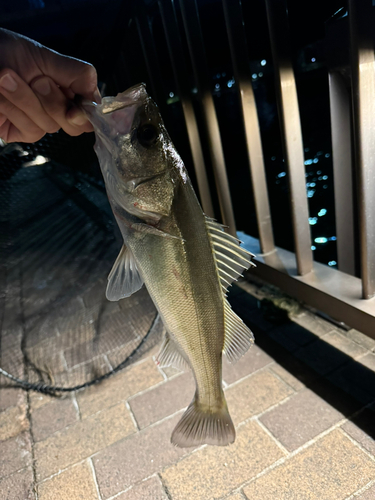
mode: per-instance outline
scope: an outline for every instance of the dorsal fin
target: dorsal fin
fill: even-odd
[[[133,256],[130,250],[124,245],[123,245],[110,273],[108,277],[108,283],[106,293],[107,299],[111,301],[117,301],[123,298],[128,297],[140,289],[143,285],[143,281],[139,273]]]
[[[233,362],[237,361],[242,355],[244,355],[254,342],[254,336],[250,329],[246,326],[242,320],[231,308],[229,303],[225,298],[224,303],[224,310],[225,332],[224,345],[223,352],[227,355],[228,361]]]
[[[213,219],[206,217],[206,224],[212,247],[223,292],[225,333],[223,351],[231,363],[238,360],[251,346],[254,342],[254,337],[252,332],[234,312],[226,298],[227,287],[240,276],[242,272],[251,266],[255,266],[251,259],[255,256],[240,246],[240,241],[232,236],[224,232],[224,227],[213,220]]]
[[[240,240],[224,232],[224,227],[210,218],[206,216],[206,225],[209,234],[218,271],[224,295],[232,282],[237,280],[241,276],[243,271],[255,265],[252,261],[253,255],[245,249],[240,246]]]

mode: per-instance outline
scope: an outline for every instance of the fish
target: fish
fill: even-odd
[[[235,429],[229,413],[222,385],[222,358],[223,352],[231,363],[240,358],[254,342],[253,333],[233,311],[227,299],[227,289],[244,271],[253,265],[253,255],[240,246],[240,241],[226,232],[223,226],[203,213],[184,164],[173,144],[163,122],[157,105],[147,93],[145,84],[139,84],[113,97],[104,97],[101,104],[83,101],[82,106],[93,126],[96,138],[94,149],[98,157],[112,211],[123,237],[124,243],[109,275],[106,295],[108,300],[115,301],[128,297],[145,285],[164,324],[166,333],[156,360],[160,365],[192,370],[196,385],[195,396],[172,432],[171,443],[179,447],[191,447],[203,444],[225,446],[235,442]]]

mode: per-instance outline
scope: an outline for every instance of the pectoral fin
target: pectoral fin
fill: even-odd
[[[138,270],[133,256],[130,250],[124,245],[123,246],[119,254],[108,277],[108,283],[106,293],[107,299],[111,301],[117,301],[123,298],[128,297],[140,289],[143,285],[143,281]]]

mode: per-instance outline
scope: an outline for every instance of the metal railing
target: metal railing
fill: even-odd
[[[373,9],[371,0],[349,0],[348,13],[343,12],[327,25],[326,32],[333,165],[334,176],[338,269],[334,269],[313,260],[306,186],[303,143],[295,77],[291,55],[286,0],[265,0],[274,71],[280,130],[288,179],[295,253],[275,246],[258,116],[251,76],[241,0],[222,0],[233,70],[240,100],[248,163],[252,184],[259,238],[249,237],[246,241],[247,248],[256,254],[257,269],[253,273],[330,316],[375,338],[375,265],[375,91]],[[187,63],[182,45],[181,35],[186,37],[210,159],[213,171],[222,220],[235,234],[236,228],[218,120],[211,91],[204,44],[196,0],[178,0],[184,34],[176,17],[175,0],[158,0],[157,4],[162,21],[176,87],[181,102],[202,205],[208,215],[215,216],[208,182],[200,134],[187,77]],[[144,9],[137,7],[134,14],[152,88],[156,98],[162,101],[161,78],[150,22]],[[329,40],[337,34],[337,23],[341,35],[347,30],[342,51],[348,54],[348,60],[340,60],[342,54],[330,52]],[[360,277],[355,276],[355,241],[356,227],[359,235]]]

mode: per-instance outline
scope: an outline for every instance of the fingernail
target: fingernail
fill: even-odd
[[[16,91],[16,90],[18,86],[16,81],[15,80],[10,74],[5,74],[0,80],[0,86],[6,90],[12,92]]]
[[[51,87],[49,82],[47,78],[41,78],[33,83],[32,86],[33,90],[44,96],[47,96],[51,91]]]
[[[70,120],[70,122],[74,124],[74,125],[81,126],[85,124],[88,120],[85,114],[82,113],[75,116],[75,117]]]
[[[96,104],[101,104],[102,99],[101,96],[99,89],[97,88],[94,92],[93,96],[94,98],[94,102],[98,103]]]

